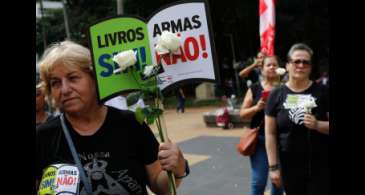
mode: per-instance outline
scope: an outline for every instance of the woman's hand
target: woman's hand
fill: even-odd
[[[185,175],[185,160],[182,153],[179,148],[168,140],[168,142],[160,143],[158,155],[158,160],[146,166],[148,178],[151,185],[151,190],[156,194],[169,194],[168,179],[169,181],[168,175],[166,171],[172,171],[172,174],[176,176],[181,176]],[[180,186],[181,180],[176,180],[176,187]]]
[[[280,170],[274,170],[276,171],[271,171],[269,172],[270,178],[272,182],[276,187],[280,187],[281,185],[281,175]]]
[[[304,124],[307,128],[317,130],[318,126],[318,122],[314,115],[310,114],[305,114],[304,117]]]
[[[185,174],[185,161],[181,151],[180,150],[177,146],[177,145],[170,142],[166,142],[160,144],[158,156],[161,166],[162,170],[168,171],[172,171],[176,176],[180,176]]]
[[[263,58],[255,58],[254,61],[255,67],[261,67],[261,66],[263,62]]]
[[[265,108],[266,102],[261,99],[260,99],[255,106],[256,108],[256,110],[257,112],[263,110]]]

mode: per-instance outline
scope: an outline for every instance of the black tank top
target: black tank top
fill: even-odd
[[[259,126],[261,122],[262,122],[262,123],[259,130],[259,135],[263,135],[264,137],[264,122],[263,122],[265,114],[264,113],[264,109],[258,112],[252,117],[250,126],[251,128],[255,128]],[[250,86],[251,92],[252,90],[253,100],[253,105],[256,105],[259,100],[260,100],[263,89],[259,81]]]

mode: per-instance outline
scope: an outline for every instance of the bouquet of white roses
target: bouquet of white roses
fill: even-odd
[[[155,85],[145,88],[140,91],[130,93],[127,97],[127,102],[128,106],[133,104],[137,102],[140,98],[144,99],[149,98],[153,98],[155,103],[151,106],[147,106],[143,108],[137,107],[135,113],[136,120],[143,124],[144,120],[149,125],[155,122],[158,129],[160,138],[162,142],[168,141],[167,132],[163,114],[162,94],[157,84],[157,78],[156,78],[159,73],[163,72],[163,68],[161,63],[158,64],[148,65],[144,67],[143,72],[141,75],[142,80],[154,78],[155,82]],[[155,48],[158,54],[163,55],[168,55],[177,52],[180,46],[180,39],[176,35],[172,33],[167,31],[163,31],[161,35],[158,39],[158,42]],[[128,68],[133,66],[137,61],[136,57],[136,53],[132,50],[129,50],[118,53],[113,59],[120,67],[114,71],[114,73],[123,71]],[[175,178],[170,170],[168,171],[170,194],[172,195],[176,195],[176,185]]]

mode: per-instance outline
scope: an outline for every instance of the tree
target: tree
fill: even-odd
[[[299,42],[306,42],[312,47],[315,53],[315,63],[329,57],[329,23],[328,0],[282,0],[277,1],[276,12],[276,29],[275,52],[282,60],[286,60],[286,54],[292,44]],[[222,64],[222,60],[227,56],[231,62],[232,54],[229,42],[224,34],[230,34],[233,36],[236,56],[237,60],[245,61],[250,57],[254,56],[260,47],[258,5],[258,0],[249,0],[245,1],[235,0],[216,1],[208,0],[212,22],[213,31],[217,54],[218,61]],[[107,17],[117,16],[117,4],[116,0],[67,0],[66,2],[69,18],[69,22],[72,40],[88,47],[88,40],[87,33],[89,25]],[[37,20],[37,53],[43,53],[43,47],[40,24],[44,24],[46,27],[48,43],[64,40],[66,36],[62,10],[58,11],[50,11],[50,15],[41,20]],[[151,1],[141,0],[124,0],[124,14],[139,16],[147,19],[151,14],[164,5],[178,0],[155,0]]]
[[[36,52],[40,54],[43,53],[44,49],[42,35],[42,30],[41,25],[43,25],[46,31],[47,44],[51,44],[50,43],[64,40],[66,36],[65,31],[65,27],[63,21],[63,14],[62,10],[47,10],[47,16],[44,17],[40,19],[37,19],[36,24]]]
[[[66,0],[66,7],[68,12],[71,40],[79,43],[85,46],[88,46],[88,38],[87,36],[88,26],[97,21],[106,17],[115,16],[116,14],[116,1],[94,0]],[[58,42],[62,41],[66,39],[66,34],[65,29],[64,18],[62,9],[55,10],[46,10],[45,17],[41,19],[37,19],[36,26],[36,47],[37,53],[43,53],[44,50],[43,45],[41,26],[43,24],[46,30],[47,44],[50,44],[54,42]]]

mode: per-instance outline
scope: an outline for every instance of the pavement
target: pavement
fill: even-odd
[[[185,114],[178,113],[174,110],[165,110],[165,119],[168,135],[172,142],[177,143],[180,148],[183,152],[185,157],[189,162],[191,172],[189,176],[185,178],[180,186],[177,190],[178,195],[249,195],[250,169],[250,165],[249,158],[241,155],[236,150],[236,145],[239,141],[239,137],[243,132],[243,128],[236,128],[225,130],[218,127],[207,127],[204,122],[203,117],[203,113],[215,110],[219,107],[203,107],[199,108],[186,108]],[[151,127],[157,138],[159,137],[157,129],[153,124]],[[264,195],[269,195],[268,190]]]

